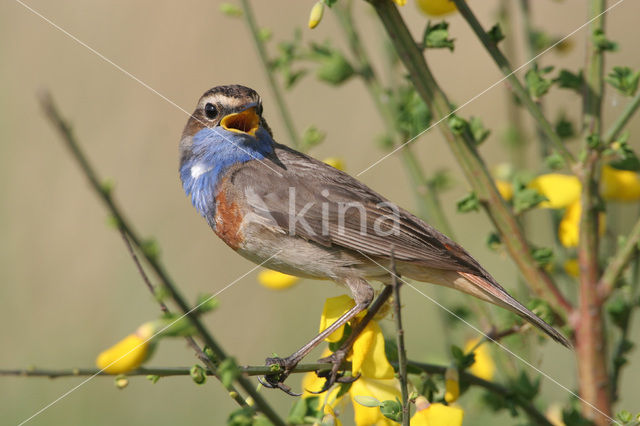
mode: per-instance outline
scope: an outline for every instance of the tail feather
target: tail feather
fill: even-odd
[[[560,343],[569,349],[573,348],[572,344],[561,334],[555,329],[507,293],[507,291],[498,284],[480,276],[469,273],[461,272],[459,274],[487,296],[485,299],[495,304],[505,308],[515,313],[541,330],[554,340]],[[460,285],[459,289],[465,291]]]

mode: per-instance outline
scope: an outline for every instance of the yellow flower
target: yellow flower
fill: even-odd
[[[399,6],[404,6],[406,4],[407,0],[393,0],[394,3]]]
[[[579,200],[577,200],[570,205],[566,210],[564,215],[559,225],[558,234],[559,239],[563,246],[568,247],[575,247],[578,245],[581,210],[581,204]]]
[[[314,5],[311,10],[308,23],[308,27],[311,29],[315,28],[319,24],[323,17],[324,5],[322,1],[317,1]]]
[[[324,306],[319,327],[319,332],[322,332],[332,324],[343,314],[348,310],[355,306],[355,302],[349,297],[345,295],[327,299]],[[344,325],[326,338],[325,340],[331,343],[337,342],[341,340],[344,332]]]
[[[265,269],[258,274],[258,281],[265,287],[275,290],[280,290],[288,288],[295,284],[299,281],[299,277],[294,276],[282,273],[277,271]]]
[[[385,351],[385,346],[384,337],[380,328],[376,321],[372,319],[355,341],[352,349],[352,353],[349,358],[352,363],[352,374],[355,376],[360,373],[363,377],[379,379],[392,379],[395,375],[395,371],[387,359]]]
[[[640,175],[634,171],[617,170],[610,166],[606,165],[602,167],[601,186],[601,192],[604,199],[618,201],[636,201],[640,199]]]
[[[447,403],[451,403],[455,402],[458,398],[460,394],[459,383],[459,373],[457,367],[448,367],[445,372],[445,393],[444,398]]]
[[[439,16],[447,14],[457,10],[454,2],[450,0],[417,0],[417,4],[421,11],[428,15],[435,16]]]
[[[513,187],[511,183],[507,181],[499,179],[496,179],[495,182],[497,188],[502,197],[507,201],[511,200],[513,196]]]
[[[386,379],[393,378],[395,373],[392,367],[386,358],[384,342],[384,338],[381,328],[375,320],[371,320],[360,334],[355,340],[350,355],[346,358],[352,362],[352,372],[354,376],[358,374],[371,378],[382,379]],[[319,329],[321,333],[332,324],[341,316],[355,306],[355,302],[349,297],[344,295],[338,297],[330,298],[326,300],[321,317]],[[337,342],[342,339],[345,326],[341,327],[324,340],[331,342]],[[364,312],[358,315],[361,317],[365,314]]]
[[[154,330],[152,323],[145,323],[135,333],[128,336],[113,346],[99,354],[96,360],[97,367],[109,374],[124,374],[137,368],[150,357],[151,352],[150,345]]]
[[[482,344],[476,348],[474,352],[475,356],[475,362],[469,369],[470,372],[476,376],[488,381],[492,380],[494,376],[496,368],[496,365],[491,357],[489,348],[486,344]],[[478,344],[479,339],[472,339],[467,342],[464,349],[465,353],[467,353]]]
[[[381,412],[379,407],[367,407],[357,402],[357,397],[362,396],[367,396],[375,398],[379,401],[392,400],[400,399],[401,395],[398,381],[396,378],[380,380],[362,376],[352,384],[349,391],[349,395],[354,402],[353,404],[355,417],[355,422],[356,426],[369,426],[373,425],[380,426],[392,426],[397,425],[397,423],[385,417]]]
[[[530,182],[529,187],[535,189],[549,200],[539,204],[539,207],[546,208],[564,208],[579,200],[581,191],[581,184],[578,178],[574,176],[560,174],[554,173],[539,176]]]
[[[579,237],[581,213],[581,204],[579,199],[574,202],[567,208],[558,228],[558,236],[562,245],[566,247],[576,247],[579,241]],[[600,235],[604,234],[606,225],[604,212],[599,214],[599,231]]]
[[[563,266],[566,273],[571,276],[575,278],[579,277],[579,265],[577,259],[569,259],[565,261]]]
[[[338,157],[328,157],[323,160],[323,162],[339,170],[344,171],[345,169],[345,163],[343,159]]]
[[[463,410],[457,407],[447,406],[440,403],[435,403],[431,404],[423,397],[421,396],[416,399],[416,406],[418,410],[410,420],[410,426],[461,426],[463,421],[464,414]]]

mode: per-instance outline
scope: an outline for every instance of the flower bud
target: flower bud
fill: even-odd
[[[458,398],[460,393],[459,386],[459,376],[458,369],[454,367],[449,367],[445,372],[445,394],[444,398],[447,403],[455,402]]]
[[[314,5],[311,10],[308,23],[308,28],[313,29],[319,24],[323,17],[324,5],[322,1],[317,1]]]

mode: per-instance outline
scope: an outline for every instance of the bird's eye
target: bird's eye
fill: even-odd
[[[263,111],[263,107],[261,102],[260,102],[257,107],[257,114],[261,116]]]
[[[211,103],[207,103],[204,109],[206,117],[210,119],[214,119],[217,115],[218,114],[218,110],[215,105]]]

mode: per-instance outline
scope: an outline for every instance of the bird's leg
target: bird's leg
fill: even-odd
[[[259,380],[263,385],[270,388],[278,388],[291,395],[297,396],[295,393],[291,392],[290,388],[283,383],[294,368],[308,353],[336,330],[345,324],[370,305],[374,294],[372,287],[363,279],[359,278],[351,278],[344,281],[350,289],[355,300],[355,306],[342,315],[332,324],[293,354],[286,358],[275,357],[266,359],[266,366],[279,365],[279,369],[273,373],[265,375],[265,381]],[[338,365],[333,365],[336,372],[335,376],[337,377],[337,372],[344,359],[343,356]]]
[[[385,285],[382,291],[368,309],[366,314],[361,321],[357,322],[353,327],[350,335],[337,350],[328,357],[320,359],[319,362],[329,362],[333,365],[331,371],[327,374],[321,374],[326,380],[322,389],[316,393],[321,393],[327,390],[336,382],[348,382],[356,380],[358,377],[346,379],[338,377],[338,370],[348,355],[355,341],[367,325],[392,294],[393,289],[393,285]]]

